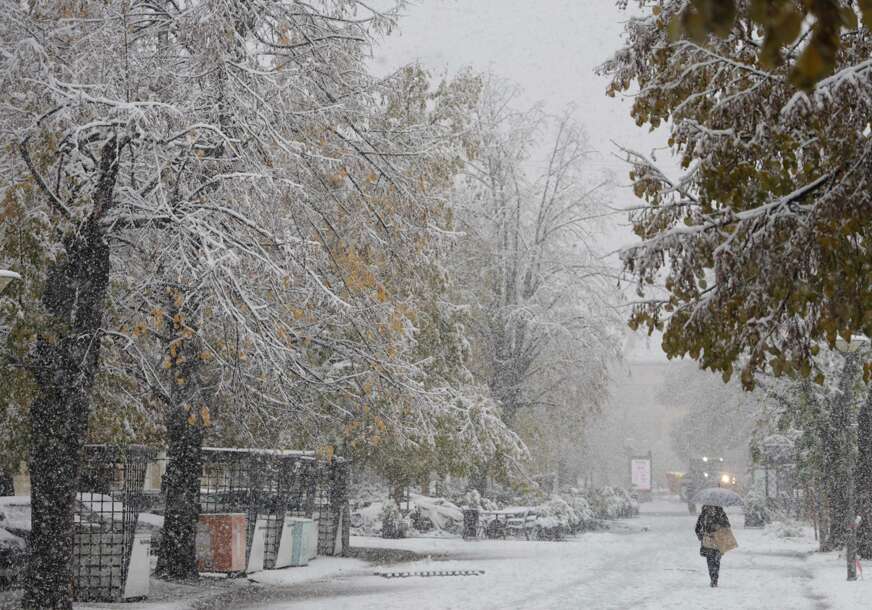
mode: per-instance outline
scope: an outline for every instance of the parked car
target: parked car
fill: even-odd
[[[0,500],[0,588],[7,588],[20,577],[29,555],[29,539],[31,528],[31,521],[30,498],[26,496],[2,496]]]

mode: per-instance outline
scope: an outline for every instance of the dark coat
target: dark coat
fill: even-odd
[[[724,527],[731,527],[729,520],[723,508],[719,507],[706,505],[702,508],[695,527],[695,532],[699,541],[702,542],[704,534],[712,534],[718,529]],[[701,545],[700,550],[700,555],[705,556],[719,554],[719,550],[707,548]]]

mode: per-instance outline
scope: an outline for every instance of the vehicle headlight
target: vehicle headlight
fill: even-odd
[[[727,474],[723,474],[721,477],[721,482],[725,484],[729,484],[731,481],[731,476]]]

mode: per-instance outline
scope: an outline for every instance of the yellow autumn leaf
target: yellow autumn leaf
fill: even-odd
[[[334,447],[331,445],[324,445],[318,449],[318,454],[320,458],[325,460],[329,463],[332,463],[334,454]]]

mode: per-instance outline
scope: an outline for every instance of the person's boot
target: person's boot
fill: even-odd
[[[716,579],[712,579],[710,585],[713,588],[717,588],[718,586],[718,582]]]

